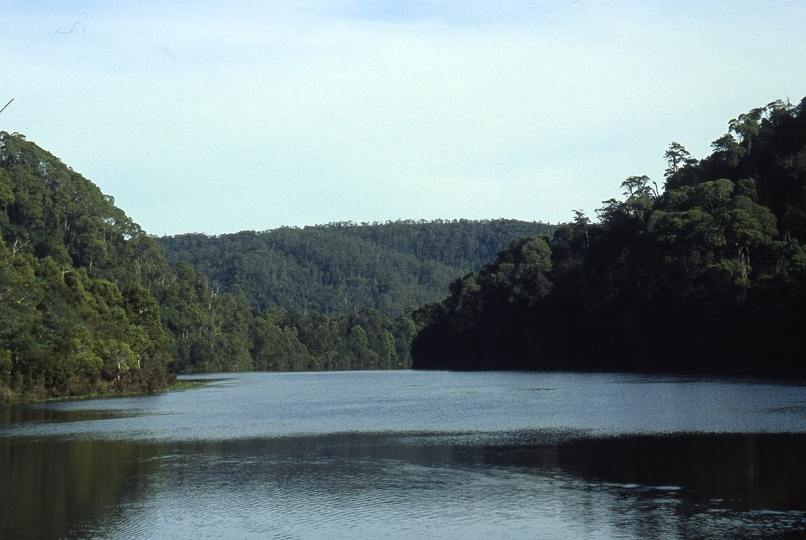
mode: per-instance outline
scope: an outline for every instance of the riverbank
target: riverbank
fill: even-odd
[[[165,388],[154,391],[101,391],[75,395],[52,397],[42,397],[28,394],[20,396],[16,394],[13,390],[6,388],[0,388],[0,406],[26,405],[33,404],[89,400],[94,399],[106,399],[124,397],[146,396],[175,391],[185,390],[203,387],[207,383],[199,380],[175,380]]]

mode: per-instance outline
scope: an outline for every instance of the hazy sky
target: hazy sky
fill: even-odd
[[[0,116],[0,130],[22,133],[94,182],[148,232],[156,235],[190,232],[221,233],[343,221],[368,222],[400,219],[513,218],[554,222],[571,220],[575,208],[594,216],[603,199],[621,196],[620,183],[629,175],[646,174],[662,184],[663,153],[674,139],[687,147],[695,157],[705,157],[732,117],[777,99],[799,100],[806,95],[806,2],[753,0],[652,2],[627,0],[467,1],[328,1],[3,0],[0,14],[0,105],[15,100]]]

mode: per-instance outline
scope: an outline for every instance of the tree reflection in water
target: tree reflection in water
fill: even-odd
[[[579,433],[537,432],[473,434],[343,434],[214,441],[149,442],[132,441],[0,439],[0,538],[37,538],[161,536],[190,537],[202,530],[209,536],[242,537],[277,534],[305,537],[321,535],[365,537],[380,534],[398,538],[414,537],[425,531],[435,535],[478,537],[496,533],[523,539],[541,531],[549,536],[703,538],[733,536],[797,537],[806,531],[806,434],[692,434],[598,438]]]

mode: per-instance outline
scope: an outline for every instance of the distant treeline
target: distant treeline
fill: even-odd
[[[250,305],[262,309],[281,307],[289,311],[305,313],[312,311],[332,316],[341,316],[369,308],[377,310],[390,317],[400,316],[406,309],[443,298],[447,292],[447,284],[468,272],[477,270],[490,261],[514,239],[535,234],[552,234],[557,227],[544,223],[500,219],[477,221],[464,220],[444,221],[401,221],[357,225],[349,222],[299,228],[283,228],[261,232],[248,231],[217,236],[189,234],[159,238],[169,264],[185,261],[197,271],[204,273],[214,286],[231,293],[243,292]]]
[[[634,176],[623,181],[624,198],[605,201],[594,224],[579,211],[575,220],[550,235],[533,235],[514,243],[491,264],[452,283],[449,298],[424,306],[413,314],[421,329],[412,345],[415,368],[566,370],[715,373],[806,376],[806,161],[806,98],[798,106],[780,100],[742,115],[729,122],[729,133],[712,142],[713,154],[699,161],[680,144],[672,143],[665,155],[668,163],[662,189],[645,176]]]

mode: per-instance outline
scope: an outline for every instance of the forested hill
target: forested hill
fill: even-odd
[[[645,176],[633,176],[623,181],[624,198],[605,201],[594,224],[582,214],[550,236],[531,236],[514,243],[481,271],[452,282],[448,299],[424,306],[413,315],[422,327],[412,345],[413,367],[464,369],[539,369],[674,372],[806,376],[806,171],[806,98],[796,106],[780,100],[729,121],[729,132],[712,143],[713,153],[699,161],[675,141],[666,152],[667,167],[662,188]]]
[[[408,316],[393,320],[369,308],[334,318],[314,312],[299,314],[280,309],[260,310],[249,305],[243,295],[228,294],[211,287],[207,278],[183,262],[170,266],[157,243],[91,182],[25,137],[0,131],[0,404],[93,394],[147,392],[165,388],[174,373],[264,370],[392,369],[410,367],[409,345],[416,328]]]
[[[169,379],[167,366],[170,361],[171,336],[164,331],[159,307],[147,287],[165,279],[169,271],[157,244],[92,183],[62,163],[59,159],[17,134],[0,133],[0,403],[99,392],[147,391],[164,388]]]
[[[158,239],[171,265],[182,260],[209,277],[211,282],[229,292],[243,291],[250,303],[261,309],[278,306],[290,311],[314,311],[337,317],[371,307],[393,317],[401,315],[407,307],[416,306],[445,297],[448,283],[489,262],[514,239],[533,234],[552,234],[557,227],[543,223],[501,219],[480,221],[402,221],[368,224],[339,223],[301,228],[283,228],[261,232],[250,231],[218,236],[188,234]]]

